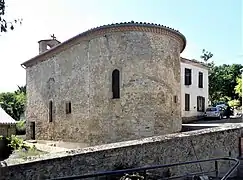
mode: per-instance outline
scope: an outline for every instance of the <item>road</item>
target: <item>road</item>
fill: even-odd
[[[220,120],[214,119],[212,119],[202,120],[191,123],[189,124],[215,124],[230,123],[243,123],[243,119],[240,117],[231,117],[230,119],[226,119],[226,118]]]
[[[208,120],[202,120],[186,124],[182,124],[182,132],[196,130],[208,128],[211,128],[220,126],[224,124],[239,123],[243,123],[243,119],[240,117],[230,117],[232,118],[228,119],[225,118],[221,120],[212,119]]]

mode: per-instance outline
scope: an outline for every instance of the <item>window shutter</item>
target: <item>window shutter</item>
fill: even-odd
[[[190,95],[189,94],[185,94],[185,111],[190,111]]]
[[[201,110],[200,109],[200,106],[199,108],[200,104],[200,98],[201,97],[197,96],[197,111]]]
[[[202,111],[205,112],[205,97],[203,97],[203,102]]]
[[[203,73],[201,72],[199,72],[198,81],[198,86],[199,88],[203,88]]]
[[[191,85],[192,83],[191,77],[192,79],[191,75],[192,77],[191,73],[192,75],[192,70],[187,68],[185,68],[185,85]]]

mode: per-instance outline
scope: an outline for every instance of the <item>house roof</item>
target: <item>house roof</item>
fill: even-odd
[[[208,70],[209,68],[205,63],[198,61],[194,59],[187,59],[182,57],[180,58],[182,63],[190,64],[194,66],[195,66]]]
[[[89,39],[93,37],[98,35],[99,36],[108,33],[123,31],[143,31],[147,32],[148,31],[156,33],[162,32],[162,31],[166,33],[166,34],[171,33],[175,37],[176,37],[180,39],[182,44],[181,51],[181,52],[185,49],[186,43],[186,39],[184,35],[177,30],[159,24],[140,22],[136,22],[132,21],[130,22],[126,22],[106,25],[97,27],[86,31],[70,39],[64,42],[59,44],[56,46],[40,54],[21,64],[22,67],[30,67],[40,62],[44,61],[67,48],[69,48],[74,45],[79,43],[80,41]]]
[[[0,124],[16,124],[16,121],[9,115],[0,107]]]

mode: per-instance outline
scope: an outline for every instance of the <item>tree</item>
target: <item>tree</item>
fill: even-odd
[[[0,96],[0,104],[3,109],[14,119],[16,120],[20,120],[21,116],[23,115],[25,111],[26,99],[26,92],[24,87],[27,87],[25,86],[21,87],[20,85],[19,88],[17,91],[13,92],[1,93]]]
[[[26,96],[26,85],[24,86],[18,86],[18,90],[14,92],[17,94],[20,93],[24,93]]]
[[[212,103],[216,102],[217,101],[223,101],[227,102],[231,100],[239,100],[240,96],[239,92],[239,88],[240,85],[237,86],[239,83],[235,77],[239,77],[241,73],[240,72],[241,68],[243,68],[242,64],[236,64],[228,65],[224,64],[219,66],[216,66],[213,61],[209,62],[208,60],[213,57],[212,53],[203,49],[202,54],[200,57],[205,63],[208,66],[209,70],[209,97]],[[238,87],[237,91],[235,90],[236,86]]]
[[[232,100],[228,102],[229,106],[232,107],[239,107],[240,105],[240,100]]]
[[[16,19],[12,21],[8,21],[4,18],[5,14],[5,9],[6,7],[5,0],[0,0],[0,30],[1,34],[3,32],[7,32],[10,28],[10,30],[14,30],[14,24],[20,23],[21,25],[22,23],[22,19]]]
[[[240,70],[243,66],[240,64],[236,64],[228,65],[224,64],[219,66],[214,66],[210,68],[209,81],[209,93],[211,101],[218,101],[223,99],[226,100],[239,100],[240,98],[239,94],[237,92],[236,94],[235,87],[236,87],[238,83],[236,78],[234,77],[239,77],[240,75]]]
[[[202,59],[207,63],[208,60],[213,57],[213,54],[211,52],[207,51],[204,49],[202,51],[202,55],[199,57]]]
[[[237,77],[236,82],[237,80],[237,84],[234,89],[236,94],[238,94],[241,98],[242,96],[242,78],[241,77]]]

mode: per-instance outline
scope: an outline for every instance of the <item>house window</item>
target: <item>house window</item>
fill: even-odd
[[[71,102],[67,102],[66,105],[66,114],[71,114]]]
[[[185,111],[190,111],[190,94],[185,94]]]
[[[197,96],[197,111],[200,112],[204,112],[205,110],[205,97],[199,96]]]
[[[191,69],[185,68],[185,85],[191,85],[192,83],[192,70]]]
[[[203,73],[201,72],[199,72],[198,81],[198,86],[199,88],[203,88]]]
[[[115,69],[112,73],[112,87],[113,99],[117,99],[120,98],[120,74],[119,70]]]
[[[53,120],[53,102],[51,101],[49,101],[49,122],[52,122]]]

